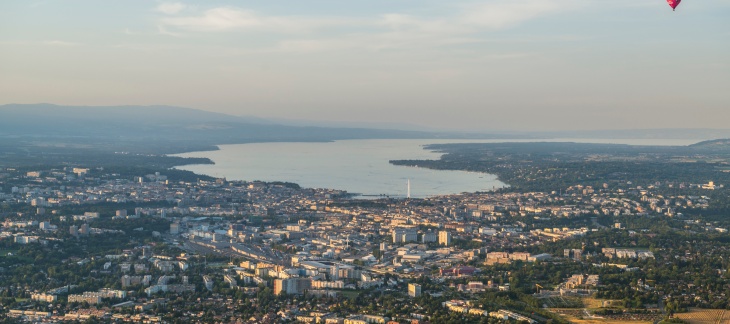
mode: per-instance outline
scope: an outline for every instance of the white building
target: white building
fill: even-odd
[[[392,234],[393,243],[401,243],[416,242],[418,235],[416,228],[404,227],[401,227],[393,229]]]
[[[422,237],[422,243],[426,243],[437,242],[438,238],[438,236],[436,232],[431,231],[427,231],[426,233],[425,231]]]

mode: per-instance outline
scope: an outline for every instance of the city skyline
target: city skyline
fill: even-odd
[[[301,3],[127,1],[102,5],[86,1],[69,3],[39,2],[4,3],[0,12],[0,47],[4,64],[0,65],[1,104],[47,102],[65,105],[173,105],[243,116],[298,120],[410,124],[440,129],[461,129],[473,131],[514,130],[684,128],[724,128],[730,100],[725,91],[730,84],[728,3],[721,1],[686,1],[674,12],[662,1],[617,1],[605,3],[564,0],[552,1],[461,1],[456,3],[375,1],[361,4],[320,1]]]
[[[696,323],[728,321],[730,301],[730,111],[730,0],[664,0],[616,0],[609,2],[570,0],[390,0],[354,1],[35,0],[0,2],[0,322],[42,322],[422,324],[437,323]]]

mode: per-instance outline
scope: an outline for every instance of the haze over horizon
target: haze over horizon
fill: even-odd
[[[674,13],[662,0],[577,1],[495,0],[441,3],[436,1],[370,1],[366,3],[345,3],[336,1],[280,2],[227,1],[201,2],[128,1],[102,4],[88,1],[58,2],[3,2],[0,6],[0,104],[46,102],[63,105],[171,105],[236,115],[276,119],[421,125],[428,128],[476,131],[505,130],[576,130],[670,128],[726,128],[730,112],[730,41],[730,2],[719,0],[685,0]]]

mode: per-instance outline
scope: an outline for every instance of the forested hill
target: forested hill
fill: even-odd
[[[694,148],[717,149],[727,150],[730,149],[730,139],[716,139],[714,140],[703,141],[689,146]]]
[[[658,183],[689,183],[698,184],[712,181],[723,184],[730,182],[730,145],[724,144],[729,140],[718,140],[705,142],[689,146],[638,146],[613,144],[565,143],[480,143],[431,145],[426,148],[444,153],[439,160],[391,160],[391,164],[424,167],[434,169],[474,171],[496,174],[500,180],[510,185],[512,190],[523,191],[550,191],[578,184],[600,187],[605,183],[624,182],[629,181],[641,186],[649,186]]]

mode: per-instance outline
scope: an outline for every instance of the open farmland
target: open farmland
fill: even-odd
[[[730,323],[730,312],[720,309],[700,309],[694,308],[689,311],[690,312],[675,314],[675,318],[681,319],[691,324],[720,323]]]
[[[664,316],[659,310],[649,313],[629,313],[631,312],[602,315],[597,315],[592,312],[601,308],[599,307],[595,308],[549,308],[549,311],[562,316],[567,320],[573,323],[653,323],[662,319]],[[595,299],[589,300],[583,299],[583,302],[587,305],[597,306],[609,304],[612,302],[611,301],[599,300]]]
[[[632,319],[630,315],[624,317],[612,316],[608,317],[606,316],[589,318],[589,314],[585,310],[573,309],[550,309],[551,312],[562,315],[564,318],[572,323],[589,324],[604,324],[627,323],[633,323],[637,324],[642,323],[653,323],[653,320],[649,320],[641,318]]]

